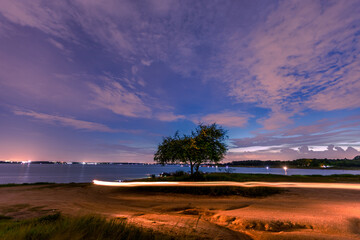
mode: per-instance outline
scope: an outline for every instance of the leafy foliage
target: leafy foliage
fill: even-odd
[[[193,176],[193,168],[198,174],[199,166],[204,163],[219,163],[224,157],[227,150],[227,145],[224,143],[227,138],[226,131],[214,123],[210,125],[205,125],[201,124],[189,135],[180,136],[177,131],[173,137],[165,137],[160,145],[159,143],[157,152],[155,153],[154,160],[158,163],[162,164],[171,163],[177,163],[190,164],[191,169],[191,173]]]

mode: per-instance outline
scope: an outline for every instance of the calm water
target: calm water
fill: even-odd
[[[190,171],[190,167],[172,166],[146,165],[68,165],[46,164],[0,164],[0,184],[15,183],[53,182],[59,183],[80,182],[90,182],[94,179],[111,181],[129,179],[127,180],[146,177],[152,174],[159,174],[163,172],[173,172],[179,170]],[[347,174],[356,174],[360,175],[360,170],[342,170],[320,169],[287,169],[287,175],[316,175]],[[248,168],[241,167],[237,168],[229,168],[229,170],[234,173],[261,173],[284,174],[284,170],[280,168],[274,168],[267,170],[264,168]],[[224,172],[226,168],[210,168],[204,167],[199,169],[204,172]]]

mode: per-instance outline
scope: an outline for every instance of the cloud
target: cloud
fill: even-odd
[[[279,111],[281,112],[274,112],[270,113],[270,117],[260,119],[257,121],[263,125],[265,130],[271,130],[278,129],[282,127],[286,126],[294,122],[290,118],[292,114],[287,113],[283,112]]]
[[[334,144],[342,146],[360,146],[358,136],[360,133],[360,118],[356,116],[341,117],[333,120],[325,119],[320,120],[308,125],[303,125],[293,128],[278,129],[270,132],[257,131],[253,132],[254,136],[242,138],[236,138],[231,140],[235,147],[244,148],[259,146],[275,146],[293,148],[300,146],[330,146]],[[307,148],[304,148],[300,151],[305,152]]]
[[[309,125],[305,125],[291,128],[284,131],[283,135],[286,136],[302,135],[306,135],[315,134],[320,132],[329,131],[330,129],[335,127],[338,123],[332,121],[326,120],[321,120],[323,121],[318,121],[317,123]],[[352,125],[348,125],[348,127],[353,127],[357,125],[357,123],[349,123],[344,119],[343,121],[345,122]],[[344,127],[343,125],[342,123],[342,127]]]
[[[360,131],[359,118],[355,115],[331,120],[325,119],[319,120],[313,124],[301,126],[294,128],[280,129],[265,132],[261,131],[254,132],[255,136],[231,139],[232,147],[229,159],[258,159],[262,160],[271,159],[289,160],[293,159],[306,157],[317,158],[352,158],[360,153],[355,147],[360,148],[360,142],[358,138]]]
[[[229,127],[244,127],[252,115],[245,113],[241,112],[237,112],[225,111],[224,112],[211,114],[199,117],[195,117],[193,118],[193,122],[197,124],[198,123],[200,122],[209,124],[214,123]]]
[[[125,88],[122,84],[116,81],[107,78],[102,87],[96,84],[88,84],[94,94],[94,98],[93,103],[97,106],[103,108],[108,109],[117,114],[122,115],[129,117],[139,117],[148,118],[151,113],[151,109],[143,102],[142,97],[143,93],[135,92]]]
[[[145,92],[137,91],[133,84],[128,80],[124,78],[122,82],[114,77],[102,76],[97,77],[102,80],[102,85],[93,83],[89,83],[89,86],[93,93],[93,103],[95,106],[109,110],[116,114],[128,117],[137,118],[157,119],[157,120],[169,122],[181,119],[185,119],[185,115],[176,115],[170,111],[163,111],[171,108],[163,104],[159,104],[157,99],[149,97]]]
[[[303,146],[299,147],[299,153],[304,153],[305,154],[309,152],[309,147],[307,146]]]
[[[74,37],[72,33],[68,27],[64,24],[68,19],[67,11],[66,10],[66,6],[59,2],[57,3],[52,3],[44,1],[38,0],[22,2],[13,1],[1,1],[0,6],[0,12],[5,18],[11,22],[18,24],[22,26],[26,26],[36,28],[46,33],[62,38],[73,39]]]
[[[265,119],[258,121],[268,130],[279,128],[278,120],[285,122],[281,125],[288,125],[292,123],[291,118],[307,109],[326,110],[326,111],[360,107],[360,99],[356,97],[360,89],[359,73],[360,63],[355,59],[359,52],[360,27],[356,24],[360,19],[358,14],[360,7],[355,1],[337,2],[307,1],[281,1],[276,4],[271,2],[265,5],[249,4],[245,6],[227,3],[189,4],[177,1],[166,2],[150,1],[143,4],[138,4],[131,1],[110,1],[106,4],[93,1],[50,2],[38,0],[28,2],[3,1],[0,10],[1,15],[10,22],[40,30],[49,35],[78,44],[84,44],[86,40],[100,45],[133,66],[149,66],[154,62],[164,62],[174,71],[186,76],[197,75],[205,80],[214,79],[228,84],[228,94],[240,102],[252,102],[259,106],[271,109],[272,113]],[[139,79],[139,83],[145,86],[145,81]],[[74,31],[74,25],[82,31]],[[250,14],[251,11],[259,14]]]
[[[142,64],[146,66],[150,66],[152,63],[152,61],[150,60],[146,60],[142,59],[141,62]]]
[[[183,115],[175,115],[174,113],[170,112],[160,112],[162,113],[155,114],[155,118],[161,121],[175,121],[181,119],[185,119],[185,116]]]
[[[75,119],[75,118],[53,115],[31,111],[14,110],[13,112],[17,115],[19,115],[31,117],[45,122],[51,124],[61,125],[63,126],[70,127],[81,130],[95,131],[104,132],[116,132],[119,130],[112,129],[103,124],[92,122]]]
[[[121,59],[133,64],[141,64],[148,67],[154,62],[164,62],[173,70],[184,75],[189,76],[194,73],[201,74],[209,59],[209,55],[223,39],[217,37],[224,24],[223,12],[228,10],[230,3],[215,4],[216,2],[208,4],[176,1],[149,1],[142,3],[138,3],[131,1],[122,1],[110,0],[105,3],[101,3],[97,1],[85,1],[81,0],[54,2],[39,0],[28,2],[1,1],[0,6],[0,13],[8,22],[39,30],[54,37],[84,46],[88,43],[99,45],[104,49],[116,55]],[[237,12],[232,13],[234,17],[241,16],[241,12],[247,12],[240,5]]]
[[[268,12],[264,23],[258,24],[248,36],[244,36],[242,32],[234,31],[229,37],[224,40],[220,53],[214,60],[213,71],[208,73],[209,77],[221,79],[229,84],[229,95],[241,102],[252,102],[258,105],[272,110],[270,118],[262,122],[265,129],[272,129],[282,127],[275,123],[280,120],[278,116],[284,121],[284,126],[292,123],[291,117],[309,109],[329,111],[339,109],[348,109],[360,107],[360,100],[357,96],[360,90],[359,72],[360,64],[356,57],[360,52],[360,26],[356,23],[360,22],[360,5],[354,1],[341,2],[301,1],[280,1],[278,5]]]
[[[341,130],[339,131],[322,133],[318,133],[310,135],[300,135],[288,137],[284,137],[280,132],[274,132],[266,134],[259,134],[254,137],[249,137],[238,139],[232,139],[233,144],[238,147],[261,146],[286,146],[293,147],[305,145],[325,145],[333,143],[331,142],[336,142],[340,144],[346,143],[350,145],[351,144],[358,144],[357,137],[360,133],[360,130]]]
[[[110,152],[108,151],[115,153],[119,152],[124,153],[130,153],[137,154],[148,155],[152,156],[149,158],[152,158],[154,153],[154,149],[152,148],[148,148],[136,147],[123,144],[101,144],[97,146],[102,150],[106,152]]]
[[[59,42],[51,38],[49,38],[48,41],[57,48],[61,50],[65,50],[64,45]]]
[[[353,159],[355,156],[360,155],[360,151],[359,151],[352,147],[347,147],[346,150],[340,147],[332,145],[328,145],[328,149],[322,150],[311,150],[309,146],[303,146],[298,149],[294,149],[285,147],[279,148],[271,148],[252,151],[242,151],[238,150],[234,151],[230,151],[226,159],[227,161],[244,160],[292,160],[302,158],[319,158],[342,159],[344,158]]]

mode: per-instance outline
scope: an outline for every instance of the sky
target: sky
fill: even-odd
[[[147,0],[141,1],[91,0],[54,1],[36,0],[1,0],[0,5],[0,160],[131,162],[153,162],[153,154],[164,136],[173,135],[177,129],[186,135],[200,123],[209,124],[215,122],[227,129],[229,150],[225,161],[254,159],[265,160],[290,160],[300,158],[352,158],[360,154],[360,1],[319,1],[313,0],[261,1],[255,0],[197,1]]]

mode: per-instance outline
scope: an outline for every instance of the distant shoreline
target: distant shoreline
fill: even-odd
[[[4,164],[5,165],[17,165],[21,164],[40,165],[44,164],[45,165],[128,165],[149,166],[161,166],[161,164],[149,163],[117,163],[99,162],[95,164],[96,163],[82,163],[76,162],[78,163],[56,162],[33,162],[29,163],[15,162],[8,162],[0,161],[0,165]],[[360,170],[360,167],[325,167],[327,168],[319,167],[304,167],[290,166],[292,167],[288,167],[288,169],[301,169],[308,170],[306,169],[327,170]],[[249,166],[221,164],[217,165],[213,164],[207,164],[200,167],[215,166],[217,166],[221,168],[231,167],[232,168],[267,168],[264,166]],[[184,164],[167,164],[164,166],[178,166],[182,165],[185,167],[189,167],[188,165]],[[272,169],[282,169],[281,165],[278,167],[269,167]],[[286,164],[283,165],[286,166]]]
[[[292,167],[287,169],[304,169],[304,170],[308,169],[325,170],[360,170],[360,167],[329,167],[325,168],[319,167]],[[228,167],[232,167],[236,168],[238,167],[251,168],[266,168],[262,166],[230,166]],[[282,169],[282,167],[271,167],[274,169]]]

